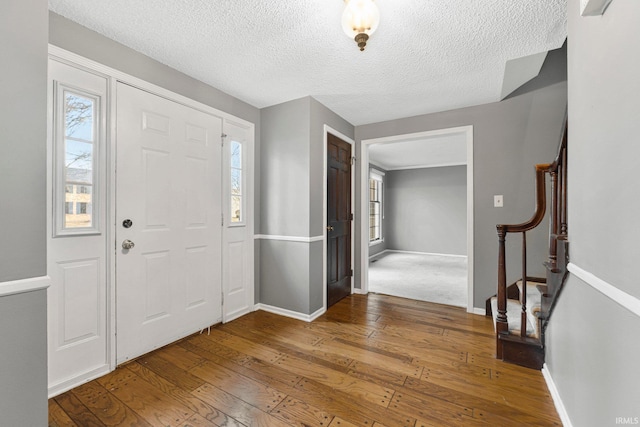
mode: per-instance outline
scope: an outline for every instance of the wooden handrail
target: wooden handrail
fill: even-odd
[[[497,357],[502,359],[502,347],[499,342],[499,334],[508,334],[507,303],[506,266],[506,252],[505,245],[506,235],[509,233],[521,232],[523,235],[523,256],[522,260],[523,268],[523,292],[521,320],[521,336],[526,336],[526,232],[536,227],[543,220],[546,210],[546,199],[545,176],[553,164],[537,164],[536,169],[536,204],[533,217],[528,221],[520,224],[500,224],[496,226],[499,238],[498,277],[497,307],[496,328],[497,335],[496,338]]]
[[[549,172],[551,184],[551,198],[549,257],[549,266],[553,272],[557,272],[557,253],[558,235],[566,234],[567,230],[566,218],[567,198],[566,188],[567,180],[566,168],[567,156],[567,127],[566,122],[564,132],[557,155],[553,163],[535,165],[536,185],[535,209],[533,215],[528,221],[518,224],[500,224],[496,226],[499,240],[497,308],[496,326],[497,338],[497,357],[502,359],[502,347],[499,342],[501,334],[509,334],[507,314],[506,251],[506,237],[508,233],[522,233],[522,278],[521,307],[522,305],[520,335],[526,338],[527,315],[527,256],[526,233],[539,225],[542,221],[546,213],[546,174]]]
[[[538,226],[544,217],[546,210],[546,196],[545,175],[550,169],[553,164],[539,164],[535,166],[536,176],[536,203],[534,213],[531,219],[523,223],[510,225],[508,224],[500,224],[496,226],[498,230],[502,229],[506,233],[526,232]]]

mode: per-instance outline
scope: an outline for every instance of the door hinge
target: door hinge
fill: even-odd
[[[351,165],[354,165],[356,161],[357,160],[355,156],[352,156],[351,159]]]
[[[354,220],[354,216],[353,213],[350,213],[349,216],[349,220],[353,221]]]
[[[351,270],[350,268],[349,277],[353,277],[354,273],[352,268]]]
[[[224,140],[228,135],[224,133],[222,133],[221,136],[222,147],[224,147]]]
[[[221,226],[224,226],[224,213],[221,213]]]

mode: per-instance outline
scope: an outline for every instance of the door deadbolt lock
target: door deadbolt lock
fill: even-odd
[[[123,249],[128,250],[134,248],[135,245],[134,242],[128,239],[127,239],[123,241],[122,246]]]
[[[128,228],[132,227],[133,224],[131,220],[130,219],[125,219],[122,223],[122,225],[124,228]]]
[[[325,228],[329,231],[333,231],[334,229],[334,227],[332,226],[328,226]]]

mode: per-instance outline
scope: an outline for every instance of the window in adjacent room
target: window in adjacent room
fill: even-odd
[[[369,188],[369,240],[370,244],[382,242],[382,230],[383,208],[383,179],[384,173],[373,169],[370,171]]]

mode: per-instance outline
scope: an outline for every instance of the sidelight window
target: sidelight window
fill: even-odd
[[[382,230],[383,208],[383,174],[384,173],[372,170],[370,173],[369,186],[369,240],[370,244],[377,243],[382,241]]]
[[[99,113],[100,97],[78,90],[72,89],[57,83],[56,88],[55,145],[55,168],[56,172],[55,199],[55,211],[56,235],[93,233],[97,232],[98,221],[93,212],[97,212],[95,194],[98,159],[98,141],[100,133]]]
[[[244,222],[244,207],[243,174],[243,146],[241,142],[232,140],[230,146],[230,216],[232,224],[239,224]]]

